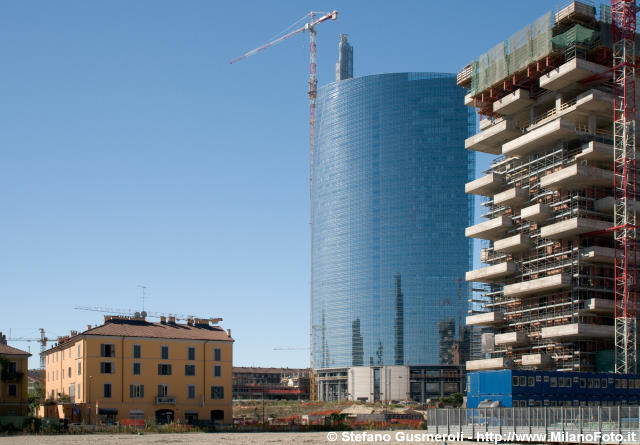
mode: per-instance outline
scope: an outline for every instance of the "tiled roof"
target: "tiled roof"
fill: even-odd
[[[143,320],[135,319],[113,318],[106,321],[103,325],[92,328],[70,338],[46,351],[47,354],[67,347],[70,341],[78,337],[89,336],[93,335],[100,336],[137,337],[192,340],[201,340],[208,341],[212,340],[225,341],[233,341],[226,331],[218,326],[204,325],[194,325],[171,323],[154,323]]]
[[[0,354],[5,355],[22,355],[31,356],[31,354],[25,351],[9,346],[5,344],[0,344]]]
[[[218,326],[202,325],[193,325],[170,323],[156,323],[140,320],[132,320],[113,318],[102,325],[91,329],[84,332],[79,335],[96,335],[158,338],[177,339],[200,340],[221,340],[232,341],[225,330]]]

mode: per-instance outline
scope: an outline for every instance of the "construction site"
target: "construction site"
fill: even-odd
[[[571,1],[555,13],[549,12],[472,62],[458,74],[458,85],[468,89],[465,104],[476,109],[480,117],[479,132],[466,140],[464,148],[496,156],[482,176],[466,184],[466,193],[481,196],[484,221],[467,228],[465,236],[482,240],[480,259],[484,266],[466,273],[466,281],[477,283],[466,324],[481,330],[484,359],[467,361],[467,371],[506,369],[637,373],[636,285],[637,281],[636,225],[637,191],[635,142],[636,134],[636,6],[634,2],[613,0],[611,6]]]

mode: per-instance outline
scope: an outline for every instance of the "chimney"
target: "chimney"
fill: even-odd
[[[6,345],[7,344],[6,335],[3,335],[1,331],[0,334],[0,344]]]
[[[166,317],[164,316],[160,316],[160,323],[162,324],[166,324]]]
[[[175,324],[176,321],[175,316],[169,316],[168,319],[169,324]]]
[[[89,323],[87,326],[87,330],[90,330],[91,329],[91,325]]]
[[[228,337],[231,337],[231,329],[227,329],[227,333]]]

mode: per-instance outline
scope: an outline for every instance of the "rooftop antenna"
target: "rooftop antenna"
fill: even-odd
[[[145,304],[146,292],[147,286],[143,285],[137,285],[142,291],[142,310],[144,313],[145,309]]]

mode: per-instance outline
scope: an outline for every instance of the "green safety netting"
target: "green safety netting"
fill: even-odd
[[[570,30],[556,36],[551,39],[554,47],[563,49],[577,43],[585,45],[590,45],[599,37],[600,33],[592,29],[586,28],[581,25],[575,25]]]
[[[552,46],[552,16],[550,11],[512,36],[507,40],[497,45],[472,63],[472,70],[471,93],[476,94],[511,74],[522,69],[531,63],[538,60],[551,52]]]

